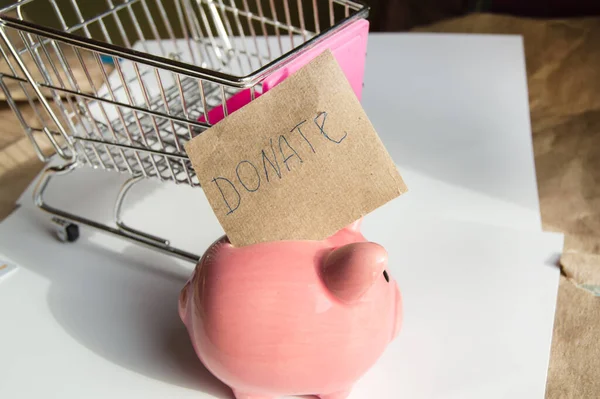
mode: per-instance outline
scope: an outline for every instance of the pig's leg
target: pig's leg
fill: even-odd
[[[241,392],[234,389],[233,388],[233,392],[236,399],[277,399],[271,396],[255,395]]]
[[[350,394],[351,390],[349,389],[347,390],[341,391],[329,394],[322,395],[318,395],[320,399],[346,399]]]

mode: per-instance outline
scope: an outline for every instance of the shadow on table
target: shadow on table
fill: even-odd
[[[148,377],[185,388],[204,392],[219,399],[233,399],[232,391],[209,372],[196,356],[185,327],[179,318],[177,310],[178,294],[191,272],[191,266],[183,266],[170,257],[135,246],[126,246],[121,253],[110,250],[91,242],[84,236],[75,244],[63,244],[49,236],[45,238],[29,233],[38,252],[38,260],[27,265],[28,269],[47,278],[51,281],[47,299],[51,313],[66,332],[82,345],[111,362]],[[30,220],[27,230],[45,228],[41,218],[30,214],[25,216]],[[21,252],[28,250],[24,246],[16,244]],[[24,230],[14,235],[23,237]]]
[[[53,316],[69,335],[82,345],[112,363],[153,379],[205,393],[220,399],[233,399],[232,391],[209,372],[197,358],[185,327],[179,318],[177,310],[178,296],[192,270],[192,264],[184,266],[173,258],[84,228],[80,239],[71,245],[56,241],[48,216],[37,210],[21,209],[18,215],[13,215],[4,222],[14,225],[4,244],[13,249],[16,257],[30,259],[26,268],[49,279],[48,306]],[[82,168],[69,175],[58,177],[50,185],[47,197],[50,205],[99,221],[112,219],[112,205],[124,177]],[[135,186],[124,208],[129,209],[153,193],[158,183]],[[198,238],[199,251],[203,250],[203,238]],[[23,208],[34,208],[27,200]],[[36,254],[29,252],[32,247],[36,248]],[[25,246],[22,237],[29,237]]]
[[[129,245],[122,254],[112,253],[82,242],[75,246],[82,248],[74,251],[63,252],[63,269],[54,279],[48,297],[50,308],[57,321],[79,342],[99,355],[119,365],[149,377],[186,388],[202,391],[221,399],[234,398],[230,389],[218,380],[204,367],[195,354],[185,327],[178,317],[177,308],[178,295],[185,282],[189,272],[166,256],[154,256],[151,263],[143,260],[149,258],[148,251]],[[81,259],[86,259],[87,266],[84,271],[80,267]]]

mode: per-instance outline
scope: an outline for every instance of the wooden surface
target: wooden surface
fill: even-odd
[[[520,34],[524,36],[527,66],[534,148],[543,225],[546,230],[561,231],[568,235],[562,262],[563,274],[560,284],[547,389],[547,398],[595,398],[600,391],[600,300],[578,286],[582,284],[600,284],[600,45],[600,19],[583,19],[567,21],[545,21],[479,14],[469,16],[432,25],[418,30],[435,32],[499,33]],[[0,109],[3,123],[0,132],[0,220],[12,212],[16,199],[41,169],[42,165],[8,107],[3,105]]]

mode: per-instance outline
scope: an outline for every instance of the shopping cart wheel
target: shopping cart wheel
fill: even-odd
[[[56,224],[56,235],[59,240],[63,242],[75,242],[79,237],[79,226],[75,224],[55,217],[52,221]]]

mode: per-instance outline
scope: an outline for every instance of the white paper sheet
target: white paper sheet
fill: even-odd
[[[561,249],[562,237],[540,233],[540,219],[530,134],[522,41],[519,37],[497,36],[374,35],[370,38],[363,105],[407,182],[410,192],[366,217],[364,231],[367,237],[386,246],[405,300],[405,328],[374,368],[357,384],[351,398],[543,398],[558,280],[558,268],[551,266]],[[0,397],[41,397],[50,394],[64,398],[96,397],[151,398],[232,398],[228,390],[200,367],[176,313],[176,297],[192,266],[107,236],[82,230],[82,238],[75,244],[58,244],[48,232],[47,217],[34,210],[28,189],[17,212],[0,225],[0,250],[20,265],[20,270],[0,283],[0,317],[3,333],[12,344],[0,346]],[[173,244],[200,254],[222,231],[200,189],[145,181],[127,200],[125,218],[130,224],[172,240]],[[101,221],[110,221],[119,183],[127,177],[85,169],[55,181],[47,194],[52,204]]]
[[[365,80],[362,102],[366,112],[393,159],[397,162],[409,188],[402,201],[407,213],[427,214],[460,220],[469,220],[539,231],[541,226],[530,125],[524,50],[521,36],[489,35],[381,34],[374,34],[369,38]]]
[[[172,259],[100,234],[86,235],[75,244],[61,244],[48,233],[46,219],[22,208],[0,225],[0,250],[19,263],[21,270],[0,284],[0,315],[3,338],[11,344],[0,346],[0,397],[37,397],[52,392],[63,398],[102,398],[107,397],[138,398],[231,398],[229,391],[206,372],[198,362],[176,311],[177,296],[191,268]],[[461,222],[442,222],[404,217],[392,206],[369,215],[363,230],[368,238],[383,244],[390,253],[390,271],[399,283],[404,297],[405,323],[399,339],[395,341],[374,368],[357,385],[350,399],[371,398],[543,398],[558,280],[555,263],[562,246],[561,235],[533,233]],[[200,229],[180,231],[175,240],[202,251],[219,232],[218,226],[209,222]],[[153,206],[142,200],[135,209],[142,214]],[[161,230],[168,230],[164,221]]]

